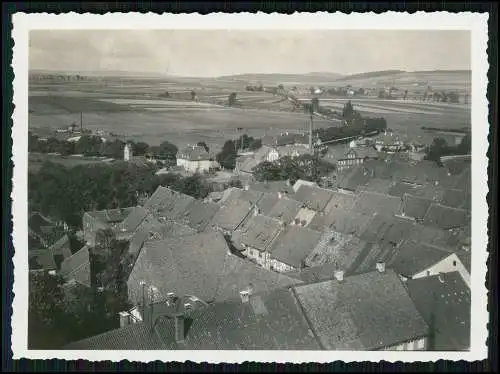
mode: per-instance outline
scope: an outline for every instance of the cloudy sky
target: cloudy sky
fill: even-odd
[[[406,31],[317,30],[284,31],[206,30],[39,30],[30,32],[30,69],[93,71],[106,70],[140,71],[173,75],[206,77],[247,73],[292,73],[325,72],[347,74],[390,69],[397,69],[409,71],[443,69],[470,69],[470,33],[466,31]]]

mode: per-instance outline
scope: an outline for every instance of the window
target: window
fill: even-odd
[[[453,264],[453,266],[456,267],[457,263],[454,259]]]
[[[423,339],[421,339],[417,341],[417,349],[424,349],[425,345],[425,340]]]

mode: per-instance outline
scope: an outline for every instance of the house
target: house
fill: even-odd
[[[133,156],[133,152],[131,144],[127,143],[124,148],[124,161],[130,161]]]
[[[318,243],[321,237],[321,233],[317,231],[306,228],[296,225],[290,225],[284,227],[278,234],[269,249],[264,255],[264,259],[263,263],[264,268],[283,273],[290,271],[299,270],[305,267],[305,258],[311,253]]]
[[[369,169],[364,166],[356,166],[346,171],[342,172],[338,178],[337,183],[338,190],[342,192],[349,193],[355,192],[359,187],[367,183],[373,176]]]
[[[214,203],[209,202],[205,202],[198,200],[193,200],[188,206],[184,214],[180,217],[179,221],[194,229],[198,232],[202,232],[209,224],[219,209],[221,205]]]
[[[362,191],[374,192],[384,194],[389,194],[390,191],[394,184],[394,182],[390,180],[386,179],[378,178],[374,177],[367,180],[365,184],[359,185],[356,190],[357,192]]]
[[[64,234],[61,238],[47,248],[41,246],[31,247],[32,243],[30,240],[30,247],[28,248],[29,270],[32,271],[43,270],[51,272],[59,271],[62,261],[72,255],[70,241],[68,235]]]
[[[303,206],[303,203],[295,200],[286,196],[282,196],[277,199],[276,203],[271,206],[267,213],[263,213],[270,217],[278,220],[282,223],[288,224],[292,223],[299,213],[299,212]]]
[[[247,187],[243,189],[232,187],[232,188],[225,190],[222,197],[221,201],[226,204],[230,203],[233,200],[237,199],[248,202],[253,205],[257,204],[262,197],[263,197],[264,193],[258,190],[254,190]]]
[[[61,266],[60,275],[68,282],[74,281],[75,282],[86,287],[91,287],[92,283],[91,276],[91,268],[89,247],[90,246],[86,245],[75,253],[62,261]]]
[[[425,350],[428,344],[429,327],[416,308],[408,294],[405,287],[397,275],[392,270],[379,268],[380,270],[352,276],[344,277],[342,272],[337,272],[335,280],[297,286],[292,289],[306,316],[313,332],[318,338],[323,350]]]
[[[248,190],[255,191],[259,191],[263,193],[273,193],[277,194],[280,193],[287,196],[291,197],[294,192],[293,188],[288,181],[268,181],[260,182],[256,181],[252,181],[248,183]]]
[[[471,292],[458,272],[450,272],[407,281],[406,285],[409,295],[420,314],[430,327],[430,335],[427,349],[438,351],[470,351],[471,333]]]
[[[204,350],[319,350],[320,346],[311,331],[294,297],[289,290],[278,289],[272,292],[260,293],[254,291],[242,290],[239,298],[216,303],[193,310],[177,303],[168,309],[159,304],[151,304],[148,309],[152,311],[157,318],[149,318],[143,322],[130,324],[108,332],[67,345],[62,349],[73,350]]]
[[[277,150],[272,146],[268,146],[264,145],[254,153],[249,155],[243,156],[239,156],[236,161],[234,172],[237,174],[249,175],[253,174],[253,168],[265,161],[271,162],[276,160],[279,158],[279,154],[277,154]]]
[[[396,256],[389,264],[404,280],[409,279],[416,279],[431,276],[442,273],[458,272],[470,289],[470,261],[468,270],[455,252],[450,252],[442,248],[423,243],[418,243],[407,241],[400,249]]]
[[[167,187],[159,186],[157,189],[144,204],[142,207],[152,214],[161,221],[173,220],[180,219],[186,212],[189,206],[195,199],[191,196],[175,191]]]
[[[296,192],[300,187],[300,186],[304,185],[311,186],[317,186],[317,184],[315,182],[303,180],[301,179],[299,179],[294,183],[293,188],[294,192]]]
[[[330,230],[324,230],[318,242],[311,252],[306,256],[304,263],[306,267],[317,267],[328,263],[337,265],[336,266],[341,270],[347,271],[350,267],[350,259],[355,257],[354,255],[359,248],[360,251],[363,247],[359,239],[348,234],[344,234]]]
[[[362,147],[351,148],[342,156],[344,157],[339,158],[336,165],[339,170],[362,164],[366,161],[370,159],[377,159],[378,155],[377,150],[372,146]]]
[[[95,246],[96,235],[98,231],[108,229],[117,230],[120,224],[136,207],[129,207],[127,208],[110,209],[106,210],[85,212],[82,219],[83,233],[85,242],[92,247]]]
[[[207,152],[204,147],[196,145],[192,145],[194,146],[189,146],[179,151],[176,156],[177,160],[177,166],[181,167],[185,170],[192,173],[209,171],[209,170],[218,168],[219,166],[218,162],[214,158],[214,157]]]
[[[338,190],[332,190],[331,198],[326,206],[325,205],[324,212],[327,213],[334,209],[343,209],[349,211],[353,208],[357,198],[355,194],[350,193],[346,193]]]
[[[382,152],[382,151],[391,153],[398,152],[403,150],[405,146],[404,142],[399,139],[396,135],[394,135],[392,131],[386,131],[380,135],[375,138],[375,147],[378,152]]]

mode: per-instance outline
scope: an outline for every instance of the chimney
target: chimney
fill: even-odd
[[[240,292],[240,297],[242,301],[242,303],[245,303],[249,302],[250,298],[253,293],[253,285],[251,284],[249,284],[247,288],[241,291]]]
[[[124,311],[120,312],[119,311],[119,316],[120,328],[124,327],[130,324],[130,316],[128,312]]]
[[[376,263],[376,268],[378,272],[383,273],[385,272],[385,263],[380,261]]]
[[[174,305],[176,297],[175,298],[175,293],[169,292],[168,294],[167,292],[166,299],[167,305],[170,306]]]
[[[336,280],[340,282],[343,281],[344,276],[344,272],[342,270],[338,270],[334,272],[334,276]]]

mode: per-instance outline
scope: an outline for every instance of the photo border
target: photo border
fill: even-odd
[[[495,303],[491,304],[491,300],[495,300],[492,296],[496,295],[496,276],[497,266],[496,249],[496,232],[493,228],[497,226],[492,224],[493,219],[496,224],[496,204],[491,205],[496,202],[497,161],[496,147],[497,143],[496,112],[495,110],[497,102],[497,81],[496,72],[498,67],[496,58],[497,54],[496,43],[493,47],[493,43],[496,39],[497,27],[497,12],[490,12],[489,25],[490,34],[489,34],[488,57],[490,64],[488,75],[488,96],[489,102],[493,105],[490,105],[489,122],[492,124],[489,139],[490,144],[488,152],[489,164],[488,172],[489,176],[489,185],[488,200],[490,204],[489,230],[489,270],[487,275],[488,279],[487,285],[490,289],[489,293],[490,299],[489,307],[490,311],[490,323],[494,323],[490,327],[490,334],[492,327],[497,326],[497,315],[494,310],[497,306]],[[7,86],[3,93],[7,93],[4,97],[4,127],[2,128],[4,145],[3,149],[4,153],[3,161],[2,170],[4,170],[3,177],[4,186],[10,187],[12,167],[11,155],[12,141],[8,133],[11,128],[12,124],[10,117],[12,113],[12,94]],[[12,283],[12,256],[13,250],[8,251],[3,250],[3,260],[5,260],[6,253],[9,253],[9,258],[3,262],[4,266],[3,272],[4,282],[4,287],[2,291],[4,295],[3,299],[4,303],[3,308],[7,307],[10,317],[12,312],[9,301],[12,301],[12,293],[11,289]],[[6,244],[5,240],[10,238],[9,234],[12,230],[12,224],[10,215],[9,204],[6,204],[6,198],[10,200],[9,195],[4,195],[2,210],[4,217],[3,233],[8,235],[3,235],[4,241],[4,248],[12,249],[12,242]],[[98,6],[94,5],[87,8],[83,5],[77,10],[86,11],[91,11],[94,13],[103,13],[114,10],[108,5]],[[8,38],[8,43],[4,43],[3,56],[4,74],[12,76],[12,69],[9,67],[10,61],[6,64],[5,51],[13,52],[11,48],[4,48],[8,45],[12,46],[12,39]],[[498,337],[490,335],[490,342],[495,344],[489,344],[490,354],[492,349],[495,349]],[[7,320],[4,315],[4,331],[9,332],[10,328],[9,317]],[[11,28],[10,17],[8,21],[3,23],[3,36],[5,41],[5,27]],[[48,7],[47,11],[51,12],[54,10],[60,10],[65,7],[60,4],[55,9]],[[122,4],[119,10],[128,10]],[[10,344],[3,344],[3,347],[10,347]],[[12,357],[12,352],[9,348],[9,357]],[[173,6],[169,11],[176,12]],[[181,12],[187,12],[187,10],[177,9]],[[20,10],[20,7],[16,5],[16,10]],[[204,13],[204,11],[198,9],[199,13]],[[356,11],[356,5],[351,9]],[[341,7],[342,12],[347,8]],[[494,34],[492,42],[492,30]],[[487,4],[491,7],[494,4]],[[492,22],[495,22],[493,29]],[[7,123],[11,124],[6,128]],[[433,10],[437,10],[434,5]],[[10,101],[6,102],[10,96]],[[10,287],[5,287],[8,283]],[[8,154],[4,151],[10,151]],[[225,8],[225,12],[229,9]],[[399,7],[400,11],[403,8]],[[208,12],[205,7],[205,12]],[[13,80],[9,79],[10,83]],[[25,11],[28,9],[21,9]]]

